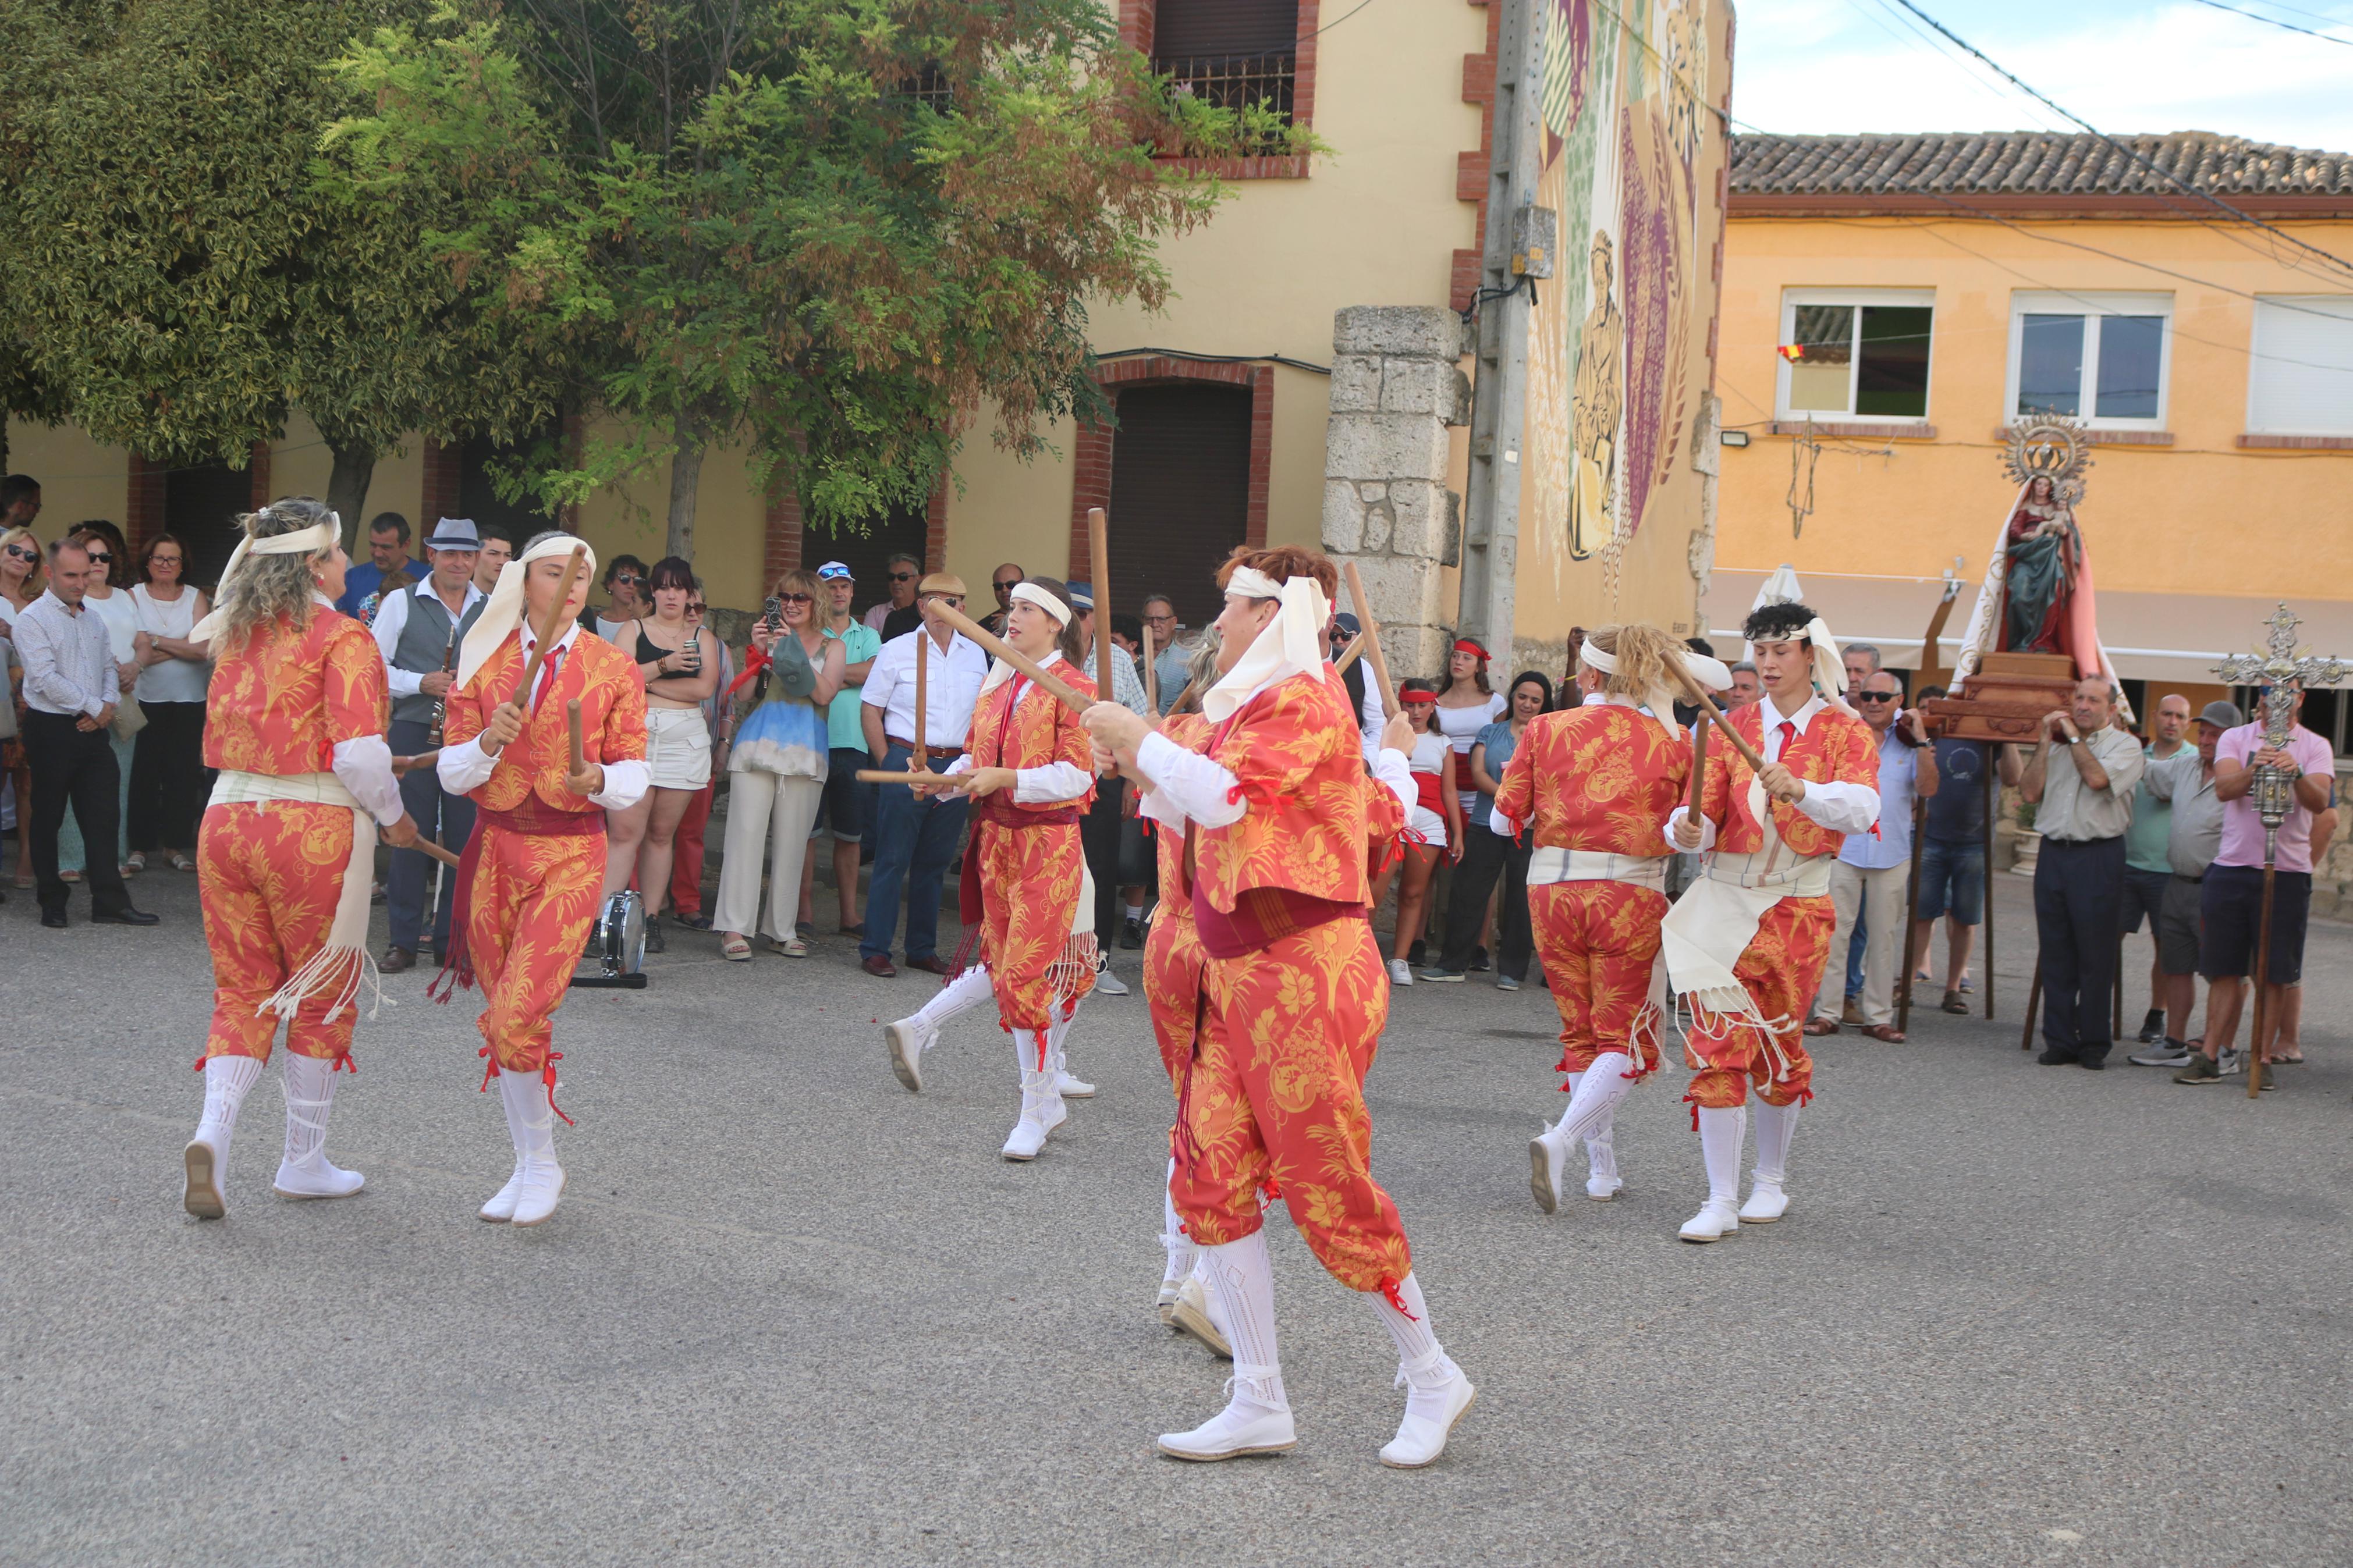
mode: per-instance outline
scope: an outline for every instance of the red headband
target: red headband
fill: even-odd
[[[1492,657],[1485,648],[1474,641],[1466,638],[1458,640],[1452,646],[1452,651],[1468,653],[1475,656],[1483,662],[1491,660]]]

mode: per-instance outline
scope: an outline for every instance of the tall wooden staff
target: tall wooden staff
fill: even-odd
[[[1922,860],[1925,805],[1915,792],[1912,813],[1912,834],[1906,915],[1903,952],[1904,964],[1898,1011],[1897,1032],[1908,1034],[1908,1018],[1913,1000],[1917,958],[1915,954]],[[1951,977],[1957,985],[1958,976]]]
[[[2001,787],[1994,750],[1988,748],[1984,763],[1988,775],[1981,780],[1982,849],[1980,879],[1982,887],[1983,959],[1982,963],[1984,1016],[1989,1022],[1993,1020],[1995,975],[1994,969],[1994,901],[1990,879],[1994,855],[1995,806]],[[1954,977],[1954,984],[1957,988],[1958,977]]]
[[[1379,638],[1379,623],[1373,615],[1356,562],[1344,562],[1343,572],[1360,625],[1360,639],[1375,673],[1383,700],[1386,717],[1394,717],[1401,711]]]
[[[1109,634],[1111,601],[1107,563],[1107,517],[1103,508],[1091,508],[1088,514],[1093,596],[1095,605],[1093,636],[1098,696],[1104,700],[1114,700],[1113,648]]]
[[[1143,679],[1147,700],[1147,710],[1155,719],[1159,713],[1155,653],[1152,627],[1146,623],[1142,631]]]
[[[1092,701],[1042,667],[965,616],[961,611],[943,604],[937,606],[942,618],[996,658],[1000,658],[1074,712],[1083,713]],[[925,781],[921,774],[892,770],[860,769],[855,775],[859,782],[907,784]]]

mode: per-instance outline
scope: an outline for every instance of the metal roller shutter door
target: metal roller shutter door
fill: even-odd
[[[1214,580],[1215,570],[1246,538],[1252,397],[1248,389],[1219,384],[1177,384],[1128,387],[1118,397],[1119,427],[1113,440],[1108,525],[1114,613],[1135,614],[1146,593],[1166,593],[1174,600],[1180,621],[1197,630],[1216,617],[1222,602]]]

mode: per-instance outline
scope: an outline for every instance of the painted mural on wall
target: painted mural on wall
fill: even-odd
[[[1716,113],[1725,63],[1709,40],[1722,30],[1709,0],[1553,0],[1546,8],[1541,115],[1546,133],[1537,201],[1560,214],[1558,275],[1541,289],[1532,318],[1523,527],[1550,533],[1556,589],[1585,563],[1599,563],[1604,605],[1616,610],[1627,551],[1651,515],[1656,496],[1688,454],[1680,437],[1707,385],[1694,353],[1715,308],[1712,278],[1699,247],[1715,245],[1720,218],[1712,183],[1725,137]]]

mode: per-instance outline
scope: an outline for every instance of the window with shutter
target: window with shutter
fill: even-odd
[[[1154,12],[1152,58],[1155,69],[1175,79],[1177,87],[1222,108],[1236,109],[1263,101],[1288,119],[1294,113],[1298,68],[1297,38],[1299,17],[1297,0],[1160,0]]]
[[[1145,594],[1166,594],[1187,627],[1198,629],[1215,618],[1223,604],[1213,576],[1229,552],[1247,540],[1252,395],[1247,387],[1210,383],[1128,386],[1117,395],[1118,427],[1113,440],[1107,539],[1116,613],[1137,613]]]
[[[181,539],[186,555],[185,580],[202,585],[215,585],[242,532],[237,517],[253,510],[253,476],[249,470],[214,463],[167,469],[164,479],[163,528]]]
[[[2260,434],[2353,437],[2353,296],[2266,296],[2256,300],[2251,345],[2248,430]]]

